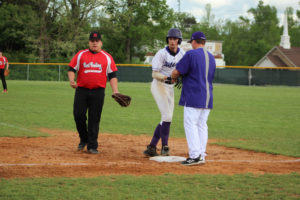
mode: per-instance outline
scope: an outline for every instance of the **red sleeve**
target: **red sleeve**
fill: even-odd
[[[72,59],[69,64],[69,66],[75,69],[76,70],[80,69],[79,68],[80,60],[78,58],[81,52],[85,50],[82,50],[78,52]]]
[[[111,68],[113,72],[118,71],[117,67],[114,60],[110,54],[109,55],[111,58]]]
[[[109,53],[105,52],[109,57],[111,61],[110,68],[112,72],[118,71],[117,67],[113,58]],[[108,68],[108,73],[110,73],[110,71]]]

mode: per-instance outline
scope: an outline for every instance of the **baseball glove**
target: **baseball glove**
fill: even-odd
[[[131,101],[131,97],[120,93],[116,93],[112,95],[112,99],[113,97],[114,99],[117,103],[119,103],[120,106],[125,107],[129,106]]]
[[[7,68],[4,72],[4,76],[8,76],[9,74],[9,70]]]
[[[173,86],[179,89],[183,88],[182,87],[182,76],[179,76],[176,81],[175,85]]]

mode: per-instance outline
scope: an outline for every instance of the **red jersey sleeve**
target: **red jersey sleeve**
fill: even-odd
[[[78,71],[80,63],[80,59],[83,52],[88,51],[86,50],[82,50],[78,52],[72,59],[69,64],[69,66],[73,68],[77,71]]]
[[[108,61],[107,68],[107,74],[111,73],[112,72],[118,71],[117,67],[116,66],[115,62],[112,56],[108,53],[102,50],[101,52],[106,56]]]

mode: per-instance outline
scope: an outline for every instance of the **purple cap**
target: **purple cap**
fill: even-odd
[[[199,31],[200,32],[194,32],[191,37],[189,41],[187,42],[190,43],[191,43],[193,39],[194,40],[199,39],[206,40],[206,35],[205,37],[204,33]]]

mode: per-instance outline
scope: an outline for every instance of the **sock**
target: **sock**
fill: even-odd
[[[161,127],[160,123],[159,123],[156,128],[153,135],[150,145],[150,146],[155,147],[156,147],[157,144],[161,136],[160,131],[161,133]]]
[[[171,122],[163,122],[161,128],[161,132],[162,146],[168,145],[168,141],[170,129],[170,126]]]

